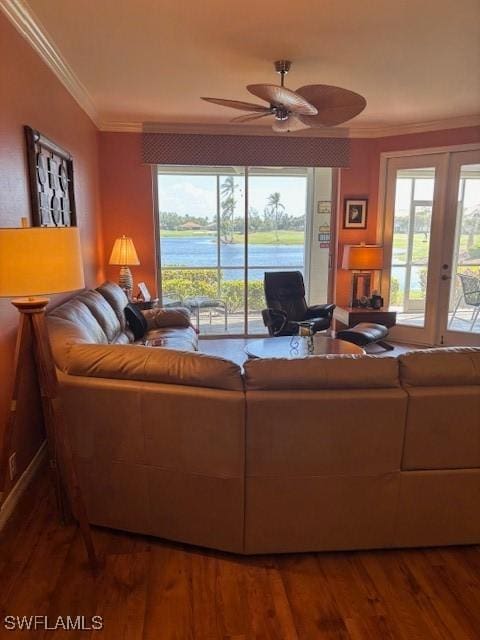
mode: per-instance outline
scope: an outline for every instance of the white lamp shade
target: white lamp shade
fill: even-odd
[[[127,265],[138,265],[140,264],[134,244],[130,237],[123,236],[116,239],[112,251],[109,262],[109,264],[114,265],[126,266]]]
[[[78,228],[74,227],[50,228],[29,227],[25,228],[0,228],[0,297],[33,296],[78,290],[84,287],[84,277]]]

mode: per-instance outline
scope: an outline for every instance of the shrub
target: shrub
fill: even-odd
[[[220,291],[218,291],[217,274],[216,269],[180,269],[170,269],[162,271],[162,287],[164,295],[178,296],[182,299],[195,296],[207,296],[213,298],[219,297],[226,302],[228,312],[233,313],[241,311],[244,305],[244,280],[221,280],[220,285]],[[256,311],[263,309],[265,305],[263,283],[260,279],[248,282],[248,300],[249,310]]]
[[[427,287],[427,280],[428,272],[426,268],[422,268],[419,273],[419,277],[420,289],[423,295],[422,298],[425,295]]]
[[[244,301],[244,282],[240,280],[233,280],[229,281],[224,281],[221,283],[220,298],[226,302],[228,313],[234,313],[243,309]]]
[[[399,279],[392,277],[390,283],[390,304],[398,305],[402,303],[402,297],[400,291]]]
[[[249,293],[248,298],[249,306],[249,310],[255,311],[259,311],[266,307],[264,288],[263,281],[261,280],[249,281]]]
[[[241,280],[222,281],[221,288],[220,297],[226,301],[228,312],[233,313],[243,310],[244,300],[244,282]],[[262,280],[256,280],[248,282],[248,305],[249,311],[259,311],[265,307],[263,284]]]
[[[174,269],[162,271],[162,288],[164,295],[177,295],[182,298],[197,296],[202,296],[217,297],[218,293],[217,286],[217,277],[216,270],[210,269]]]

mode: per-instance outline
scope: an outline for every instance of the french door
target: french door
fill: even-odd
[[[387,158],[383,239],[386,267],[382,277],[382,292],[388,292],[389,308],[397,311],[397,326],[391,330],[392,337],[401,341],[429,345],[441,344],[450,345],[480,345],[480,150],[473,150],[435,153]]]
[[[480,150],[454,153],[450,160],[446,211],[450,213],[445,220],[443,250],[442,257],[441,294],[439,302],[438,323],[438,342],[447,345],[466,344],[480,346]],[[449,272],[443,265],[450,264]]]

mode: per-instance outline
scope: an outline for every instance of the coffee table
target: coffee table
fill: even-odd
[[[298,347],[292,346],[292,336],[272,337],[263,339],[259,339],[248,342],[245,348],[246,354],[251,358],[302,358],[312,355],[341,354],[349,354],[360,355],[365,354],[364,349],[351,343],[344,341],[316,334],[313,338],[314,344],[314,354],[308,353],[307,339],[302,337],[294,337],[294,340],[298,342]]]

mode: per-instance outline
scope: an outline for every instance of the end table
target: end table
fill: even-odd
[[[350,328],[361,322],[368,322],[380,324],[390,328],[396,324],[396,312],[385,309],[384,308],[376,309],[365,307],[341,307],[337,306],[334,311],[333,316],[336,322],[348,328]]]

